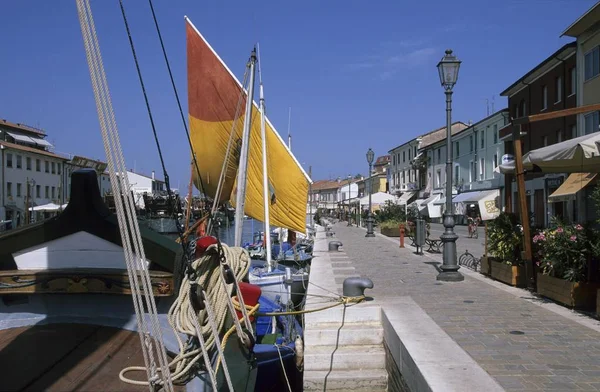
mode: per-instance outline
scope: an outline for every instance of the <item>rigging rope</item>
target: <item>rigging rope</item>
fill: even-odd
[[[181,225],[176,215],[180,208],[176,208],[175,200],[171,189],[169,177],[165,164],[153,117],[140,68],[135,49],[124,8],[122,0],[119,0],[120,7],[130,45],[136,68],[149,118],[154,138],[156,144],[161,165],[163,172],[164,179],[167,191],[168,200],[173,212],[178,235],[182,246],[184,255],[188,255],[187,248],[187,242],[183,240],[183,231]]]
[[[153,5],[152,0],[149,0],[149,3],[152,15],[159,39],[163,55],[168,71],[170,79],[176,99],[182,121],[192,156],[194,164],[200,184],[200,188],[199,190],[206,200],[207,196],[204,192],[204,187],[199,167],[194,150],[186,120],[183,112],[181,103],[172,72],[162,37]]]
[[[215,378],[222,361],[225,376],[231,390],[233,390],[223,353],[228,337],[237,330],[241,320],[234,316],[235,324],[226,332],[221,342],[218,334],[225,332],[227,317],[227,308],[235,288],[235,284],[228,284],[221,280],[222,275],[221,252],[222,251],[230,265],[235,281],[240,280],[247,275],[251,263],[247,252],[237,247],[231,248],[223,244],[220,250],[218,245],[211,245],[206,251],[204,255],[193,262],[192,266],[196,274],[196,279],[184,279],[179,290],[180,295],[170,309],[168,315],[170,325],[175,330],[180,352],[170,363],[169,367],[174,369],[172,378],[175,383],[183,383],[189,376],[190,371],[203,356],[211,380]],[[191,285],[198,285],[204,298],[205,308],[196,313],[190,291]],[[128,372],[146,370],[140,366],[132,366],[122,370],[120,374],[121,381],[137,385],[147,385],[147,382],[129,379],[124,376]],[[200,348],[196,348],[182,340],[179,333],[198,338]],[[210,354],[215,350],[219,353],[214,371],[209,360]],[[258,310],[258,306],[252,307],[245,305],[249,309],[249,314],[253,314]],[[236,305],[240,308],[239,302],[235,300]]]
[[[157,383],[162,383],[166,391],[173,391],[166,353],[162,340],[162,331],[159,323],[151,284],[146,264],[146,259],[137,221],[124,161],[120,141],[96,32],[89,0],[76,0],[77,8],[96,105],[106,155],[113,194],[114,194],[120,233],[128,272],[144,360],[151,391]],[[149,307],[150,328],[148,328],[146,317],[143,313],[144,303]],[[156,364],[157,358],[161,371],[159,376]],[[138,273],[141,280],[143,288],[139,286]]]

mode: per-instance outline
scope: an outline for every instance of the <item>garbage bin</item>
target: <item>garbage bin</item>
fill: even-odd
[[[427,232],[425,220],[421,219],[417,219],[416,221],[415,234],[415,245],[417,248],[417,252],[419,252],[419,247],[420,249],[422,254],[422,248],[425,244],[425,241],[427,236],[426,232]]]

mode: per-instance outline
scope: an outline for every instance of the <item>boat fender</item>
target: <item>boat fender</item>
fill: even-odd
[[[330,252],[334,251],[338,251],[340,246],[344,246],[343,245],[340,241],[331,241],[330,243],[329,241],[328,249]]]
[[[359,297],[364,296],[364,290],[368,288],[369,289],[373,289],[374,285],[371,279],[367,278],[357,277],[349,277],[344,280],[343,285],[343,296],[348,297]]]
[[[202,256],[211,245],[214,245],[218,243],[218,239],[212,236],[204,236],[206,237],[201,237],[196,240],[196,244],[195,257],[198,258]]]
[[[196,313],[200,312],[200,311],[205,309],[205,299],[202,288],[198,283],[194,282],[190,284],[190,290],[189,294],[192,307]]]
[[[262,293],[260,286],[243,282],[239,282],[239,289],[241,293],[244,300],[245,305],[253,307],[257,304]],[[237,309],[236,312],[238,319],[242,318],[242,313]],[[249,317],[251,322],[254,321],[255,317],[250,315]]]
[[[295,348],[296,352],[295,361],[296,367],[301,371],[303,370],[304,352],[303,341],[300,335],[297,335],[295,341]]]

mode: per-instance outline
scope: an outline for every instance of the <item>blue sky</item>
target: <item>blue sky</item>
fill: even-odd
[[[268,115],[284,139],[287,135],[288,107],[292,107],[292,150],[306,169],[312,164],[314,180],[366,172],[365,153],[370,146],[378,156],[416,136],[445,124],[445,100],[435,66],[448,47],[463,61],[454,95],[453,120],[476,121],[486,116],[486,99],[494,98],[496,111],[506,106],[507,100],[497,94],[569,40],[558,35],[597,0],[467,0],[461,1],[327,0],[241,2],[237,1],[153,1],[183,104],[187,104],[184,14],[188,16],[237,76],[241,77],[254,42],[260,43]],[[0,118],[44,128],[57,151],[103,159],[104,153],[74,0],[25,0],[3,4],[2,54],[0,62]],[[147,174],[154,170],[162,177],[158,155],[117,0],[91,2],[127,165]],[[186,190],[189,179],[189,150],[147,2],[142,0],[124,2],[172,185]]]

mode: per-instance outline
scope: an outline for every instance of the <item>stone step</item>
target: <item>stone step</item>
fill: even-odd
[[[383,328],[380,323],[344,323],[344,326],[340,323],[325,323],[313,326],[305,331],[304,339],[306,345],[318,346],[319,345],[335,345],[336,343],[340,345],[378,345],[383,344]]]
[[[385,369],[385,352],[382,345],[351,345],[345,346],[341,345],[337,347],[333,345],[329,346],[313,346],[307,345],[305,348],[304,365],[306,370],[326,370],[330,369],[337,370],[366,369]]]
[[[305,314],[305,326],[313,326],[317,324],[328,323],[341,323],[342,319],[346,323],[381,323],[381,307],[370,305],[365,302],[347,306],[344,314],[344,306],[340,305],[323,311],[319,311],[312,313]],[[312,297],[305,306],[305,310],[320,308],[327,304],[322,300],[314,299],[316,303],[312,303]]]
[[[304,391],[341,391],[364,392],[380,392],[387,391],[388,375],[384,369],[378,369],[358,370],[354,369],[352,370],[318,371],[306,371],[304,374]]]

